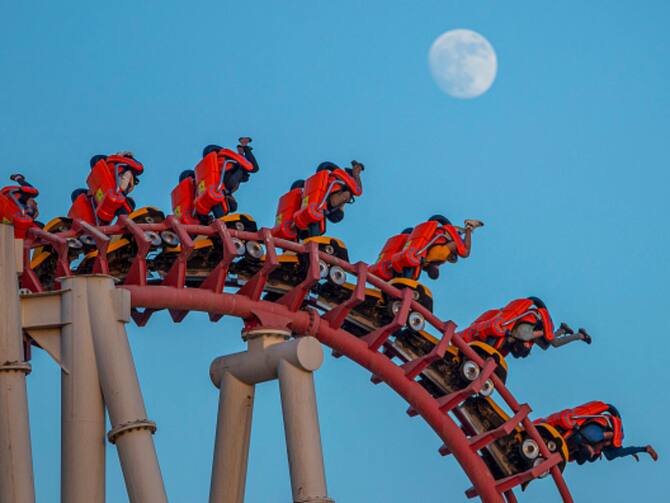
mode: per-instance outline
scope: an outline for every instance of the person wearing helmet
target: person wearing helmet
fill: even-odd
[[[35,220],[39,214],[36,198],[40,192],[28,182],[22,174],[13,174],[9,178],[18,184],[0,189],[0,222],[14,225],[14,234],[17,239],[25,239],[28,229],[34,226],[41,226],[41,224]]]
[[[140,181],[139,177],[143,172],[143,164],[136,160],[132,152],[122,151],[111,155],[96,155],[91,158],[90,163],[91,170],[87,179],[87,188],[76,189],[71,195],[72,205],[68,214],[69,218],[81,219],[93,225],[105,225],[111,223],[118,215],[131,213],[135,207],[134,201],[129,195]]]
[[[515,358],[524,358],[528,356],[535,343],[543,349],[551,347],[557,348],[574,341],[580,340],[590,344],[592,339],[585,329],[580,328],[576,334],[566,323],[561,323],[558,329],[554,331],[554,325],[544,302],[535,296],[511,301],[504,308],[488,310],[477,318],[470,326],[463,330],[460,334],[466,342],[480,341],[492,346],[504,356],[511,353]]]
[[[26,215],[35,220],[39,214],[36,198],[39,193],[36,188],[25,179],[24,175],[18,173],[10,175],[10,180],[15,181],[21,187],[29,189],[21,191],[18,201],[25,211]]]
[[[469,256],[471,249],[471,234],[475,228],[483,226],[483,222],[476,220],[466,220],[463,228],[452,225],[449,219],[441,215],[433,215],[426,221],[414,227],[406,238],[401,249],[390,255],[386,253],[384,258],[388,264],[375,265],[375,271],[385,271],[386,277],[403,277],[418,280],[422,271],[426,271],[431,279],[437,279],[439,275],[439,266],[446,262],[455,263],[459,257],[465,258]]]
[[[446,241],[440,245],[430,247],[426,252],[423,268],[431,279],[439,279],[439,268],[444,262],[456,263],[459,258],[466,258],[470,255],[472,243],[472,233],[476,228],[484,226],[484,223],[478,220],[468,219],[464,221],[464,227],[453,226],[447,218],[441,215],[433,215],[430,220],[434,220],[441,224]]]
[[[306,180],[303,190],[303,198],[300,210],[296,212],[294,220],[300,239],[323,235],[326,231],[326,221],[334,223],[340,222],[344,217],[344,205],[354,202],[354,197],[362,194],[363,187],[360,174],[364,169],[364,165],[353,159],[350,168],[342,169],[332,162],[323,162],[317,168],[316,173]]]
[[[240,137],[236,152],[218,145],[208,145],[203,150],[203,158],[193,171],[193,180],[195,189],[194,212],[193,216],[203,222],[209,219],[210,212],[217,219],[237,210],[238,205],[233,193],[237,191],[240,185],[250,180],[250,174],[259,171],[259,166],[250,146],[252,139],[248,137]]]
[[[638,453],[647,453],[655,462],[659,457],[652,445],[623,447],[622,443],[624,435],[622,420],[619,412],[613,405],[600,401],[593,401],[582,405],[555,413],[546,418],[536,419],[535,424],[549,424],[557,430],[566,441],[569,453],[570,461],[576,461],[579,465],[589,462],[595,462],[604,455],[607,460],[630,456],[639,461]]]

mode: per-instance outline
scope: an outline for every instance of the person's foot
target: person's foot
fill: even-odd
[[[647,445],[646,448],[646,452],[649,454],[653,461],[657,461],[658,459],[658,455],[654,448],[650,445]]]
[[[240,146],[244,147],[248,145],[248,144],[252,142],[252,138],[250,137],[240,137],[238,140]]]
[[[581,338],[585,343],[590,344],[592,343],[592,339],[591,337],[585,329],[581,328],[578,330],[578,334],[582,337]]]
[[[464,226],[465,224],[466,228],[475,229],[479,227],[483,227],[484,226],[484,222],[477,220],[472,219],[468,219],[464,221]]]
[[[559,327],[559,331],[561,331],[565,334],[566,334],[570,335],[574,333],[573,329],[566,323],[562,321]]]
[[[24,180],[25,180],[25,178],[22,174],[16,173],[17,174],[13,174],[8,178],[13,181],[20,182]]]

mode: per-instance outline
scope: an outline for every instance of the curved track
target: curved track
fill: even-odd
[[[454,456],[474,486],[465,492],[470,497],[478,496],[486,503],[517,501],[512,489],[549,472],[564,502],[573,502],[558,465],[563,461],[558,453],[551,454],[529,417],[530,407],[519,403],[495,373],[496,363],[491,359],[484,360],[457,335],[453,321],[443,321],[413,299],[410,290],[399,290],[367,272],[367,264],[360,262],[352,264],[320,251],[315,243],[302,244],[273,238],[267,228],[254,233],[229,229],[218,221],[208,226],[181,224],[171,215],[163,223],[139,224],[124,216],[114,225],[95,228],[76,220],[70,230],[55,234],[32,228],[24,244],[25,263],[29,264],[31,249],[45,245],[52,247],[57,256],[55,274],[61,277],[71,275],[67,239],[86,233],[95,240],[98,254],[92,269],[93,273],[110,273],[107,251],[112,236],[122,234],[132,236],[138,249],[120,286],[131,292],[133,317],[138,325],[143,326],[155,311],[167,309],[177,323],[191,311],[208,312],[213,322],[226,315],[242,318],[248,328],[258,327],[290,329],[296,336],[313,335],[337,354],[351,359],[371,372],[374,382],[384,382],[409,403],[408,414],[423,418],[445,443],[440,451]],[[538,444],[545,461],[532,469],[496,480],[478,452],[509,432],[520,424]],[[482,375],[465,388],[442,396],[433,396],[417,380],[428,366],[444,356],[448,345],[453,345],[482,368]],[[487,379],[491,379],[499,396],[513,413],[513,417],[499,428],[468,435],[458,426],[453,416],[459,412],[455,408],[464,400],[477,394]],[[402,300],[402,306],[390,323],[359,338],[341,327],[353,308],[364,300],[366,286],[377,288],[390,298]],[[416,358],[398,362],[389,349],[389,338],[405,325],[410,310],[420,312],[441,339],[429,353]],[[308,255],[309,265],[305,279],[272,302],[261,299],[267,287],[270,273],[279,266],[277,249]],[[348,300],[331,307],[316,304],[311,296],[312,287],[320,281],[319,261],[342,267],[357,283]],[[188,259],[194,248],[194,236],[219,237],[224,256],[198,288],[186,286]],[[175,231],[181,243],[181,250],[165,277],[153,281],[148,277],[147,256],[152,246],[144,232]],[[230,287],[229,269],[236,257],[233,238],[259,241],[265,245],[265,257],[257,272],[241,285]],[[27,266],[21,278],[21,286],[32,291],[42,291],[43,287],[34,271]]]

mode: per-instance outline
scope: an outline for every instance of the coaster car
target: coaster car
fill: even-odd
[[[350,327],[355,335],[364,335],[368,332],[391,322],[400,308],[403,301],[391,298],[376,288],[366,288],[365,297],[363,302],[354,307],[348,319],[354,320],[354,326]],[[332,282],[319,286],[319,301],[330,306],[336,306],[350,298],[355,288],[354,284],[346,282],[339,284]],[[413,299],[432,313],[433,305],[432,292],[424,285],[416,281],[405,278],[394,278],[388,283],[401,290],[408,288],[412,291]],[[425,317],[417,311],[411,311],[408,316],[407,327],[416,331],[421,331],[425,325]]]
[[[271,290],[265,297],[269,300],[277,298],[284,292],[305,279],[309,266],[309,254],[297,254],[291,251],[286,251],[277,257],[280,265],[269,276],[268,284]],[[346,283],[346,271],[338,265],[329,265],[325,260],[319,260],[319,269],[321,282],[314,287],[315,294],[329,287],[338,287]],[[347,247],[341,240],[326,236],[314,236],[301,241],[305,244],[313,242],[317,243],[319,251],[347,262],[349,258]]]
[[[0,189],[0,222],[7,224],[13,224],[14,228],[15,238],[20,239],[24,239],[29,228],[35,226],[34,218],[25,203],[28,199],[37,197],[40,193],[36,188],[32,187],[16,185],[18,186],[10,186]]]
[[[57,255],[53,248],[50,244],[44,244],[33,249],[31,257],[30,266],[37,276],[42,286],[46,289],[53,289],[55,282],[55,274],[57,262]],[[70,230],[72,223],[72,219],[65,217],[56,217],[47,223],[44,227],[45,231],[55,234],[61,233]],[[86,252],[87,247],[81,239],[73,238],[68,238],[68,259],[69,263],[76,261],[81,254]],[[92,241],[88,244],[94,244]]]
[[[126,232],[112,236],[107,248],[107,257],[110,274],[121,280],[125,277],[137,252],[137,245],[130,233]],[[68,238],[68,260],[71,270],[77,274],[85,274],[93,272],[94,263],[99,254],[95,240],[89,234],[83,233],[77,238]],[[45,244],[35,248],[32,253],[31,268],[36,274],[42,285],[47,289],[53,287],[55,280],[57,256],[51,245]],[[164,212],[152,207],[145,207],[132,212],[128,218],[137,223],[161,223],[164,219]],[[174,245],[177,239],[176,235],[171,231],[164,231],[159,234],[153,231],[145,231],[145,235],[151,242],[152,253],[169,244]],[[73,220],[68,217],[58,217],[53,219],[45,225],[44,230],[57,234],[67,231],[72,227]]]
[[[550,346],[557,347],[575,340],[583,340],[589,344],[591,339],[584,329],[580,329],[576,335],[565,322],[554,332],[554,326],[545,304],[538,297],[530,297],[512,301],[503,308],[490,310],[482,314],[472,325],[460,333],[466,341],[473,341],[477,340],[485,342],[499,350],[504,356],[510,353],[516,358],[528,356],[533,345],[537,344],[544,349]]]
[[[480,454],[496,479],[501,479],[516,473],[520,473],[539,465],[545,460],[541,455],[540,448],[536,441],[529,436],[521,425],[517,425],[511,433],[496,440],[492,443],[480,450]],[[497,429],[511,418],[490,396],[476,396],[467,399],[458,409],[458,416],[464,429],[475,434]],[[559,431],[550,424],[542,422],[536,422],[536,428],[551,453],[557,452],[561,455],[562,461],[558,466],[560,471],[564,470],[569,458],[569,453],[567,444]],[[549,472],[545,472],[539,478],[545,477]],[[527,483],[522,486],[527,487]]]
[[[218,236],[203,236],[193,238],[194,247],[187,261],[186,281],[189,286],[197,286],[203,281],[223,258],[223,244]],[[232,238],[236,253],[236,258],[230,268],[230,273],[247,278],[254,274],[262,265],[261,261],[265,253],[263,245],[256,241]],[[151,260],[151,266],[161,277],[165,277],[182,249],[180,244],[165,248]],[[228,228],[240,231],[257,232],[257,224],[251,216],[244,214],[230,214],[218,219]]]
[[[113,235],[107,249],[107,258],[109,266],[109,274],[121,280],[125,278],[138,251],[138,245],[129,230],[119,234]],[[144,235],[150,242],[150,254],[154,254],[166,246],[172,246],[179,241],[176,234],[171,231],[167,230],[159,233],[154,231],[144,231]],[[154,207],[144,207],[131,212],[128,218],[137,224],[157,224],[164,221],[165,216],[162,211]],[[77,274],[85,274],[93,272],[93,265],[100,252],[96,249],[87,253],[76,269]],[[87,242],[91,238],[83,234],[82,239]]]

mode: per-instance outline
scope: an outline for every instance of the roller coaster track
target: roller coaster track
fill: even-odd
[[[123,234],[132,237],[138,247],[127,273],[116,287],[130,290],[133,318],[139,327],[145,325],[154,312],[167,309],[175,322],[179,322],[191,311],[207,312],[213,322],[225,315],[241,318],[248,328],[258,327],[287,329],[297,336],[311,335],[333,350],[334,355],[349,358],[369,371],[374,382],[384,382],[409,404],[408,415],[423,418],[443,441],[441,454],[452,454],[472,483],[465,495],[489,503],[516,502],[514,489],[549,472],[563,501],[573,501],[559,467],[562,459],[559,453],[551,453],[528,415],[531,409],[526,403],[521,405],[495,372],[496,362],[492,359],[483,360],[455,331],[455,322],[442,320],[412,298],[411,290],[401,290],[368,273],[366,263],[349,263],[319,250],[316,243],[297,243],[274,238],[266,227],[253,233],[230,229],[218,221],[208,225],[183,225],[171,216],[161,223],[136,223],[123,215],[115,225],[93,227],[81,221],[74,221],[70,230],[54,234],[35,227],[30,230],[24,244],[24,269],[20,286],[33,292],[45,291],[36,273],[29,267],[31,250],[39,246],[50,246],[56,255],[55,276],[71,277],[68,239],[86,234],[92,238],[98,251],[92,269],[93,273],[109,274],[110,270],[107,249],[114,235]],[[533,468],[496,479],[479,453],[520,425],[539,446],[543,461]],[[463,389],[440,395],[431,394],[418,380],[431,364],[442,358],[451,344],[482,368],[481,376]],[[457,423],[459,403],[478,393],[487,379],[492,380],[498,395],[512,412],[512,417],[498,428],[487,431],[466,432]],[[354,308],[364,301],[367,286],[374,287],[390,298],[400,300],[402,305],[390,323],[372,330],[364,336],[357,336],[344,329],[343,325]],[[431,351],[415,358],[396,361],[390,339],[406,322],[410,311],[418,311],[441,338]],[[349,298],[335,306],[325,307],[316,303],[311,292],[321,278],[319,269],[320,261],[343,268],[356,283]],[[306,255],[309,263],[304,281],[290,287],[274,301],[263,300],[271,272],[279,267],[278,250]],[[187,264],[194,249],[196,236],[218,237],[223,257],[198,287],[187,287]],[[168,273],[159,279],[150,279],[147,256],[152,248],[145,231],[163,232],[167,230],[179,236],[180,250]],[[229,269],[236,258],[234,238],[247,241],[254,240],[264,245],[265,257],[257,271],[245,281],[231,289]]]

